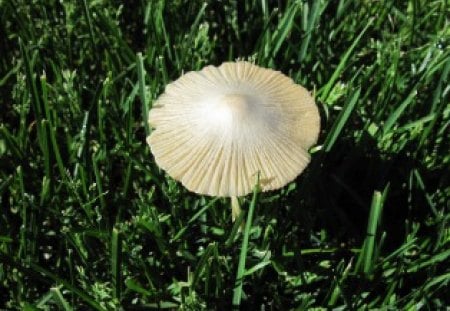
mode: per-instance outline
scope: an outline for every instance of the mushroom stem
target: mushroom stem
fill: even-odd
[[[235,222],[235,221],[239,216],[241,212],[241,209],[238,200],[236,196],[231,196],[231,201],[232,217],[232,221]]]

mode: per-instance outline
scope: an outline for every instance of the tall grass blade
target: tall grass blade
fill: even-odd
[[[319,19],[317,18],[321,15],[320,14],[324,9],[324,7],[321,7],[322,1],[314,1],[312,6],[311,11],[307,18],[304,18],[307,20],[306,25],[306,30],[305,28],[306,36],[303,38],[302,43],[300,49],[299,58],[299,62],[303,61],[306,55],[306,53],[310,43],[313,31],[315,28]]]
[[[136,64],[138,76],[139,94],[141,103],[142,119],[144,123],[145,131],[145,132],[147,136],[150,134],[150,130],[149,125],[147,119],[148,119],[148,115],[149,109],[148,102],[146,94],[145,73],[143,58],[141,53],[137,53],[137,57]]]
[[[73,310],[70,306],[68,302],[64,299],[60,290],[58,287],[54,287],[50,289],[51,294],[52,293],[54,301],[65,311],[71,311]]]
[[[256,206],[259,188],[259,177],[258,182],[254,189],[252,199],[249,208],[245,225],[239,260],[233,292],[233,296],[232,303],[233,307],[239,307],[241,303],[242,295],[243,282],[245,274],[245,267],[248,249],[249,237],[250,232],[252,224],[254,212]]]
[[[367,228],[367,232],[363,251],[361,255],[363,259],[363,272],[369,275],[372,273],[374,264],[374,259],[373,255],[375,250],[375,239],[382,209],[382,195],[380,191],[375,191],[373,196]]]
[[[121,263],[122,251],[121,242],[122,244],[121,238],[121,234],[117,228],[113,228],[112,232],[111,241],[111,261],[112,279],[112,283],[114,287],[114,298],[120,300],[121,294],[121,285],[122,281],[121,274]]]
[[[366,25],[360,33],[355,39],[351,45],[341,59],[337,67],[333,73],[331,77],[324,87],[319,90],[319,97],[322,102],[326,102],[329,95],[336,82],[345,69],[345,67],[348,63],[350,58],[354,51],[357,45],[363,36],[372,24],[374,19],[370,19]]]
[[[348,120],[355,107],[358,100],[361,92],[359,87],[352,96],[346,103],[338,116],[325,140],[323,148],[325,152],[330,152],[330,151],[341,133],[341,132]]]

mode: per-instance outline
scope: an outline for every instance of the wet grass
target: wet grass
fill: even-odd
[[[449,136],[450,7],[446,0],[422,1],[230,1],[224,3],[193,1],[130,1],[122,7],[118,1],[10,1],[0,1],[0,212],[0,308],[11,310],[76,310],[229,309],[233,306],[251,310],[330,309],[434,310],[450,306],[448,287],[450,281]],[[229,200],[197,196],[189,192],[157,168],[144,139],[150,130],[145,122],[146,114],[166,84],[186,71],[239,58],[254,60],[259,65],[278,69],[313,91],[322,115],[322,129],[318,145],[312,149],[312,163],[297,180],[279,191],[250,195],[239,200],[244,212],[233,225]],[[238,230],[245,218],[245,230]]]

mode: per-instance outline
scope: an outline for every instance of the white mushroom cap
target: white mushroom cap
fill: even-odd
[[[218,67],[208,66],[197,72],[188,72],[167,86],[164,92],[154,104],[149,114],[149,124],[154,129],[147,139],[157,164],[175,179],[180,181],[188,190],[201,194],[216,196],[241,196],[250,193],[255,185],[259,171],[260,188],[264,191],[278,189],[293,180],[300,174],[310,161],[308,150],[317,140],[320,128],[320,119],[318,109],[308,91],[288,77],[279,72],[259,67],[249,62],[227,62]]]

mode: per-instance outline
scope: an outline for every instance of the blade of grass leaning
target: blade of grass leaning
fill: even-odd
[[[42,296],[39,300],[35,302],[32,310],[45,310],[44,308],[46,307],[48,302],[52,300],[53,296],[53,293],[49,290],[46,294]]]
[[[267,59],[270,54],[272,44],[271,43],[271,34],[269,30],[268,30],[270,18],[268,2],[268,0],[261,0],[261,8],[263,15],[263,25],[260,37],[258,40],[259,43],[254,46],[259,46],[258,51],[259,49],[259,53],[261,56],[260,61],[263,60],[267,60]],[[264,63],[265,65],[265,61],[260,64],[262,65]]]
[[[433,93],[433,97],[430,110],[430,115],[437,111],[442,112],[445,106],[443,92],[443,87],[447,84],[448,86],[448,75],[450,71],[450,57],[449,57],[443,69],[439,79],[438,84]],[[430,134],[438,119],[437,116],[423,129],[418,149],[425,144],[429,135]],[[439,105],[439,103],[444,103],[443,105]],[[436,112],[436,116],[439,114]]]
[[[245,269],[244,276],[247,276],[252,274],[262,269],[266,266],[272,263],[271,262],[271,261],[267,259],[264,259],[264,260],[256,264],[250,268],[246,270]]]
[[[105,128],[106,110],[108,99],[110,93],[111,81],[109,75],[103,82],[102,84],[100,96],[96,103],[97,134],[97,138],[101,147],[105,146],[106,139]]]
[[[450,273],[446,273],[437,277],[431,278],[433,279],[428,280],[424,286],[424,290],[427,291],[431,288],[433,287],[446,286],[450,283]]]
[[[147,100],[146,96],[145,77],[145,71],[143,61],[142,53],[137,53],[137,70],[138,74],[139,92],[140,99],[142,107],[141,112],[142,110],[142,119],[144,122],[145,132],[147,137],[150,133],[150,130],[148,122],[147,123],[149,109]]]
[[[97,28],[108,29],[110,35],[114,37],[120,47],[120,51],[114,50],[106,52],[111,53],[115,55],[120,55],[124,62],[129,63],[133,61],[135,57],[135,55],[133,51],[126,40],[124,40],[123,36],[117,24],[106,16],[104,12],[93,7],[92,15],[95,19],[96,24]],[[86,12],[87,16],[90,16],[89,12]]]
[[[158,23],[160,30],[161,28],[164,39],[165,45],[165,49],[167,52],[168,57],[172,62],[173,60],[171,39],[167,31],[167,29],[165,25],[165,19],[163,15],[164,14],[163,10],[159,10],[160,16],[160,18],[158,18],[159,24]]]
[[[73,185],[72,179],[67,170],[62,157],[59,146],[58,141],[56,134],[56,125],[53,123],[50,112],[50,108],[47,97],[47,84],[45,75],[40,78],[43,95],[44,109],[46,116],[45,122],[42,122],[43,127],[42,128],[41,135],[47,137],[47,133],[49,134],[49,138],[45,138],[44,141],[47,142],[48,140],[48,146],[45,150],[44,154],[48,153],[51,145],[54,157],[62,179],[63,179],[63,184],[76,196],[78,200],[82,201],[77,191]],[[50,157],[50,155],[47,156]]]
[[[339,2],[336,11],[336,15],[337,19],[340,19],[342,15],[346,13],[347,11],[347,7],[353,2],[352,0],[348,1],[342,0],[340,1]]]
[[[25,68],[25,71],[27,83],[30,91],[31,103],[34,110],[34,113],[37,123],[41,123],[42,117],[42,112],[39,94],[34,73],[33,74],[34,68],[34,63],[30,57],[28,48],[23,41],[19,37],[19,44],[21,53]]]
[[[121,294],[121,237],[120,233],[117,228],[113,228],[111,238],[111,262],[112,282],[114,290],[113,291],[114,298],[120,300]]]
[[[194,45],[196,36],[197,36],[200,22],[204,15],[205,15],[205,11],[208,5],[208,2],[204,2],[202,6],[199,10],[190,28],[190,30],[188,34],[187,33],[187,37],[184,41],[184,42],[188,48]],[[188,55],[188,54],[185,53],[181,55],[181,61],[177,61],[177,69],[180,70],[186,65],[186,59]]]
[[[29,265],[25,266],[14,258],[5,254],[0,253],[0,262],[7,265],[14,267],[26,275],[30,275],[34,278],[45,277],[41,281],[45,283],[49,283],[50,281],[55,283],[60,284],[77,296],[93,309],[92,310],[104,311],[107,310],[103,307],[92,297],[81,288],[77,287],[67,280],[60,277],[56,274],[48,270],[33,262],[30,262]]]
[[[22,200],[21,205],[21,216],[22,224],[20,228],[20,244],[18,254],[19,257],[25,258],[27,257],[28,243],[27,235],[28,223],[28,209],[25,200]],[[18,166],[16,170],[17,177],[18,179],[20,192],[22,197],[25,197],[26,192],[24,185],[24,180],[23,167]],[[21,280],[18,281],[21,282]]]
[[[133,112],[133,106],[134,100],[139,90],[139,83],[135,83],[131,92],[124,101],[123,105],[124,112],[126,116],[126,145],[131,146],[133,138],[133,125],[134,121]],[[127,197],[128,191],[130,187],[130,183],[133,170],[133,165],[131,160],[128,160],[128,163],[123,184],[122,192],[124,197]]]
[[[343,270],[342,274],[339,276],[336,275],[335,278],[334,286],[332,289],[330,297],[328,301],[328,307],[331,307],[335,305],[338,300],[340,296],[343,300],[346,306],[346,308],[350,308],[351,304],[349,303],[350,299],[348,299],[343,291],[343,287],[342,285],[344,284],[351,269],[353,261],[353,257],[347,265]],[[340,271],[340,268],[335,270]],[[343,260],[341,264],[344,264]]]
[[[93,308],[93,309],[98,310],[104,311],[105,309],[91,297],[86,293],[82,290],[74,286],[69,282],[61,278],[57,275],[47,270],[36,264],[32,263],[30,263],[30,269],[31,269],[47,277],[69,289],[71,292],[75,294]]]
[[[67,311],[71,311],[73,310],[70,306],[68,302],[64,299],[60,290],[58,287],[54,287],[50,289],[51,294],[52,292],[53,299],[60,307],[62,310]]]
[[[411,104],[416,97],[417,96],[417,92],[418,82],[412,89],[412,90],[403,102],[390,114],[383,127],[383,132],[384,134],[388,134],[397,121],[403,113],[406,108]]]
[[[295,25],[294,20],[296,14],[298,10],[301,5],[301,2],[294,2],[286,11],[281,19],[276,31],[272,34],[272,42],[274,46],[272,50],[272,57],[275,57],[289,33],[294,26]]]
[[[238,232],[240,232],[241,227],[242,229],[242,224],[244,221],[244,217],[246,216],[246,212],[242,210],[237,219],[234,220],[233,226],[229,235],[225,243],[226,248],[227,247],[230,247],[235,240]]]
[[[79,135],[80,139],[79,147],[78,147],[76,155],[78,159],[80,159],[85,149],[86,143],[86,133],[89,116],[89,111],[85,111],[83,121]],[[78,161],[77,161],[74,168],[73,173],[73,179],[75,180],[77,179],[80,162]]]
[[[414,262],[412,266],[405,271],[408,273],[412,273],[420,270],[427,267],[435,265],[438,263],[443,262],[448,262],[448,261],[450,257],[450,250],[446,250],[426,260],[424,260],[420,259],[415,262]]]
[[[187,223],[182,229],[180,229],[170,241],[171,243],[178,240],[186,231],[192,223],[193,223],[203,214],[217,202],[218,198],[215,198],[213,199],[196,213],[194,215]]]
[[[299,58],[299,62],[302,62],[304,59],[311,39],[312,33],[315,28],[317,24],[318,18],[325,8],[328,2],[321,7],[322,1],[314,1],[311,10],[310,14],[308,16],[304,16],[303,19],[307,21],[304,26],[306,26],[305,30],[306,34],[302,41],[300,49]],[[306,6],[308,3],[303,4]]]
[[[51,124],[53,123],[51,119],[50,110],[48,99],[48,95],[46,75],[45,76],[45,72],[40,78],[41,100],[43,107],[44,111],[42,123],[42,141],[43,139],[42,145],[45,146],[43,151],[44,157],[44,165],[45,175],[50,181],[53,179],[51,173],[51,167],[54,165],[51,162],[49,143],[48,131],[45,125],[47,123]]]
[[[106,194],[103,190],[103,181],[99,167],[98,162],[100,162],[99,157],[99,155],[92,155],[92,162],[96,183],[96,187],[98,192],[98,196],[102,210],[106,210],[106,202],[104,196]]]
[[[414,169],[413,172],[415,178],[419,187],[423,193],[430,208],[434,215],[438,218],[443,217],[439,214],[441,214],[434,203],[432,198],[428,193],[421,175],[419,171],[416,169]]]
[[[325,152],[329,152],[333,146],[336,141],[354,109],[357,102],[359,98],[361,89],[359,87],[351,98],[347,101],[342,110],[338,116],[329,133],[325,140],[323,148]]]
[[[140,86],[139,82],[135,83],[131,92],[126,98],[123,103],[124,116],[125,115],[127,115],[126,130],[126,141],[128,145],[131,145],[133,138],[133,124],[134,122],[133,109],[135,98],[140,88]]]
[[[127,289],[127,291],[135,292],[140,294],[144,296],[151,296],[152,294],[152,292],[151,291],[147,289],[136,281],[130,278],[127,278],[125,281],[125,285]]]
[[[374,260],[373,256],[375,247],[375,238],[379,222],[382,209],[382,195],[380,191],[375,191],[372,200],[367,230],[366,237],[364,244],[364,249],[361,255],[363,259],[363,272],[368,275],[370,275],[373,269]]]
[[[392,300],[395,295],[393,295],[398,286],[398,282],[397,280],[393,280],[393,281],[389,283],[385,292],[386,292],[386,294],[382,302],[380,303],[384,306],[388,305],[392,305]]]
[[[44,203],[49,199],[50,193],[50,180],[45,176],[43,176],[42,181],[42,186],[41,188],[39,206],[44,206]]]
[[[191,288],[195,289],[197,284],[199,281],[201,275],[205,269],[211,269],[210,265],[209,264],[209,260],[213,254],[213,252],[214,248],[218,248],[216,243],[210,243],[204,252],[203,255],[198,262],[198,263],[193,273]]]
[[[89,35],[92,46],[92,52],[94,52],[94,56],[97,57],[97,53],[96,42],[94,33],[94,29],[91,18],[91,14],[90,11],[89,6],[86,0],[83,0],[83,11],[86,21],[88,25],[89,31]]]
[[[2,124],[0,126],[0,139],[1,137],[3,141],[4,139],[5,144],[8,149],[17,160],[22,161],[24,158],[24,154],[21,149],[19,144],[17,141],[16,137]]]
[[[38,85],[35,72],[35,57],[34,59],[35,54],[30,57],[29,48],[19,37],[19,43],[21,55],[24,62],[26,80],[29,90],[32,109],[33,110],[36,123],[37,137],[41,151],[44,156],[44,163],[45,171],[48,178],[49,176],[49,169],[50,171],[49,162],[49,152],[48,139],[46,127],[46,122],[44,122],[44,118],[42,108],[41,99],[39,95]]]
[[[0,87],[1,87],[7,83],[10,78],[14,76],[20,68],[21,64],[20,62],[16,62],[18,63],[13,67],[1,78],[0,79]]]
[[[249,236],[252,224],[253,216],[257,200],[259,180],[258,176],[258,182],[254,189],[252,198],[247,216],[243,237],[240,254],[238,266],[233,292],[233,296],[232,303],[233,307],[239,307],[241,303],[242,295],[243,281],[245,273],[245,266],[248,249]]]
[[[318,93],[320,94],[319,98],[321,102],[326,102],[327,98],[335,84],[337,80],[344,70],[346,65],[356,46],[358,44],[362,37],[371,25],[374,19],[370,19],[367,24],[361,32],[353,42],[347,51],[342,58],[337,67],[333,73],[329,81],[325,85]]]

